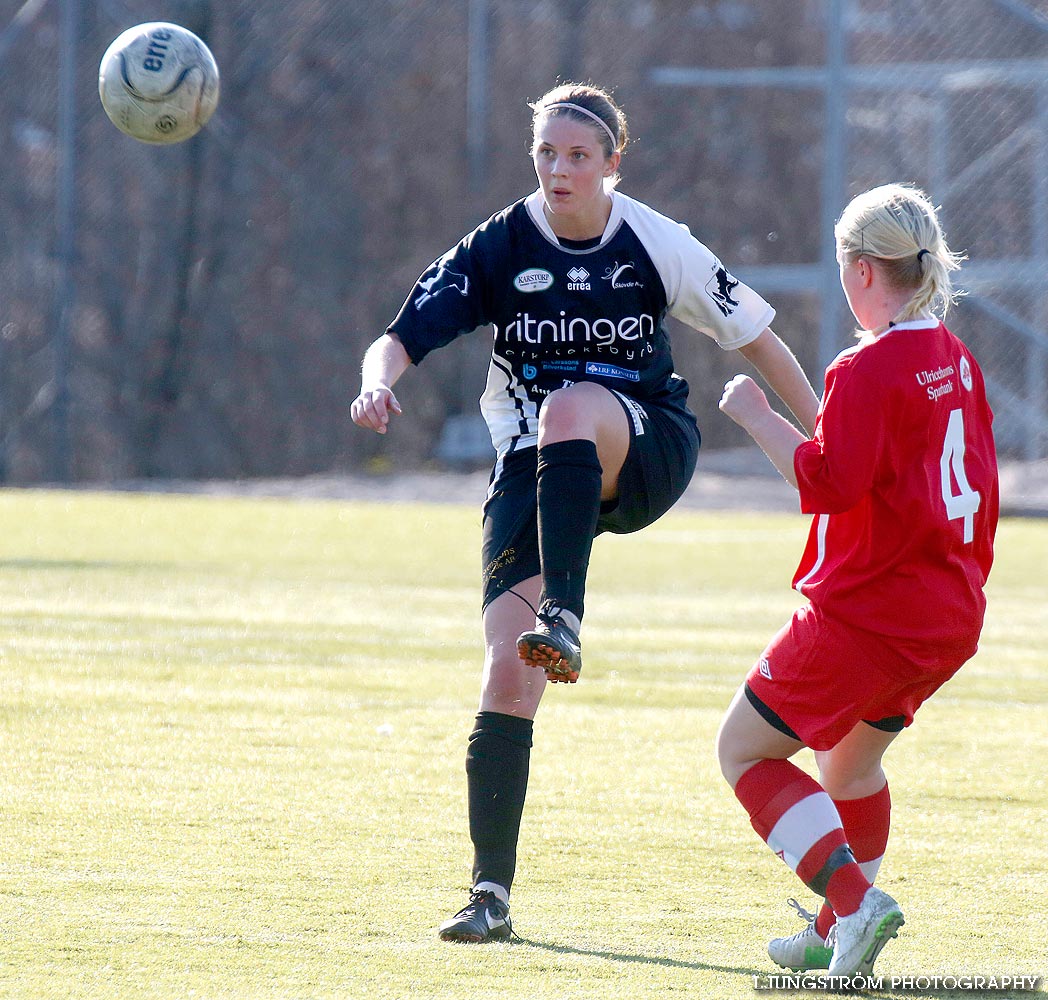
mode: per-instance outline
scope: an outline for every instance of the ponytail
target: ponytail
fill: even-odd
[[[944,238],[935,208],[924,193],[915,187],[907,184],[887,184],[859,195],[849,203],[835,227],[838,255],[843,262],[865,255],[876,259],[892,287],[912,290],[912,296],[892,321],[898,323],[930,314],[942,318],[962,293],[953,286],[951,274],[959,269],[965,257],[950,250]]]

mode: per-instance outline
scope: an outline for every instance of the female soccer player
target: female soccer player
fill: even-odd
[[[990,411],[980,370],[970,351],[932,313],[939,306],[944,316],[954,296],[949,274],[961,264],[945,243],[934,208],[921,191],[894,183],[861,194],[848,205],[834,229],[843,290],[862,331],[857,345],[843,352],[828,368],[815,433],[810,440],[772,410],[753,380],[740,375],[728,382],[719,407],[751,434],[786,479],[798,488],[802,510],[815,516],[793,585],[809,600],[766,647],[727,711],[717,740],[721,769],[761,837],[827,905],[804,932],[770,942],[769,954],[777,963],[796,969],[827,968],[834,977],[869,973],[882,947],[905,921],[896,901],[872,885],[888,839],[890,800],[881,757],[921,704],[975,653],[985,611],[984,585],[990,570],[998,511],[998,480]],[[820,778],[817,783],[788,760],[804,746],[814,749]]]
[[[426,269],[389,328],[364,354],[361,391],[351,408],[355,423],[383,434],[401,407],[391,388],[408,366],[462,334],[491,323],[495,332],[482,408],[497,454],[484,509],[482,562],[485,657],[479,711],[468,744],[466,763],[470,835],[474,846],[473,887],[468,904],[439,929],[444,940],[477,942],[510,936],[509,901],[528,777],[534,718],[547,681],[575,683],[582,667],[579,636],[591,544],[599,532],[633,532],[653,522],[678,500],[692,477],[699,441],[695,419],[687,406],[688,384],[675,373],[664,319],[670,314],[705,334],[723,349],[737,349],[757,369],[805,427],[812,429],[819,401],[792,354],[768,326],[775,312],[683,227],[614,189],[628,132],[625,116],[606,92],[594,87],[565,83],[534,103],[532,156],[539,189],[491,217]]]

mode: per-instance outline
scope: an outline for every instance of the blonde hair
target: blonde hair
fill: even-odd
[[[855,197],[847,206],[834,228],[838,258],[842,263],[852,261],[861,256],[872,258],[882,270],[893,288],[914,290],[912,296],[891,322],[898,323],[929,314],[944,317],[951,306],[962,293],[953,287],[951,273],[959,269],[965,256],[951,251],[945,241],[935,208],[923,191],[910,184],[894,183],[877,187]]]
[[[565,83],[549,91],[537,101],[528,104],[533,112],[533,134],[542,118],[549,116],[565,115],[591,127],[599,139],[605,158],[624,151],[629,140],[626,116],[607,91],[591,85],[575,83]],[[619,180],[617,171],[614,180]]]

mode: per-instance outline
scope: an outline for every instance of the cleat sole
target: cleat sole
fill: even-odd
[[[485,939],[479,935],[456,933],[442,933],[438,936],[441,941],[453,943],[474,944],[482,943]]]
[[[540,633],[525,633],[518,638],[517,645],[518,657],[528,666],[543,670],[551,683],[577,683],[581,670],[581,664],[570,665],[573,661],[566,657],[560,649],[550,645]]]

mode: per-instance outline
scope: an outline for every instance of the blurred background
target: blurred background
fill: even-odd
[[[939,204],[950,244],[970,256],[961,281],[969,293],[949,324],[973,347],[987,374],[1002,458],[1028,470],[1048,466],[1048,0],[254,0],[0,0],[0,483],[13,485],[173,479],[222,479],[481,467],[491,455],[477,407],[489,350],[489,330],[467,335],[405,375],[397,389],[406,414],[385,438],[360,431],[348,419],[363,350],[389,323],[421,270],[468,231],[533,188],[528,104],[561,79],[592,81],[614,90],[637,140],[624,158],[622,189],[680,221],[777,307],[776,331],[791,345],[818,389],[824,367],[854,333],[833,260],[832,224],[851,194],[889,180],[915,181]],[[128,26],[153,19],[181,22],[210,44],[222,72],[221,107],[202,134],[173,148],[139,145],[113,128],[97,101],[97,68],[108,42]],[[710,453],[743,446],[743,434],[716,411],[720,389],[742,360],[683,327],[673,327],[674,349]]]

